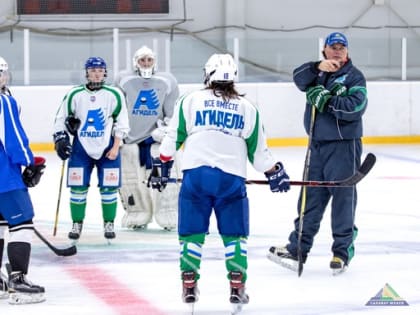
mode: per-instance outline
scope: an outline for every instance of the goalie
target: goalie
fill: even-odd
[[[122,185],[119,191],[125,213],[122,220],[122,226],[135,229],[140,228],[145,228],[154,218],[157,224],[166,230],[171,230],[177,227],[177,205],[179,186],[175,181],[170,182],[164,191],[153,191],[146,182],[151,173],[153,164],[153,157],[158,157],[159,144],[166,131],[166,127],[173,114],[174,106],[179,94],[178,84],[175,78],[169,73],[156,72],[156,58],[154,53],[150,48],[143,46],[134,53],[133,60],[133,70],[122,72],[117,78],[115,83],[125,94],[129,117],[130,131],[121,150],[122,164]]]

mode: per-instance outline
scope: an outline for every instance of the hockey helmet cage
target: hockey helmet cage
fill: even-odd
[[[146,46],[142,46],[142,47],[138,49],[135,53],[133,57],[133,67],[142,77],[147,79],[151,78],[154,73],[155,73],[156,57],[154,53],[151,49]],[[142,67],[139,62],[139,58],[140,59],[145,57],[149,57],[154,60],[153,61],[152,65],[147,67]]]
[[[0,57],[0,70],[1,72],[9,70],[8,69],[8,64],[4,58],[2,57]]]
[[[232,82],[236,81],[237,77],[237,66],[230,54],[213,54],[208,60],[205,65],[204,70],[204,84],[209,84],[214,81],[221,82]]]
[[[8,64],[4,58],[0,57],[0,88],[2,88],[6,86],[7,85],[9,76],[8,75]]]

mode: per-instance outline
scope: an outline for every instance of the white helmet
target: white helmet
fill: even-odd
[[[4,58],[0,57],[0,88],[1,88],[5,87],[8,81],[9,76],[8,73],[8,64],[5,60]]]
[[[204,83],[209,84],[214,81],[221,82],[234,82],[237,78],[237,66],[230,54],[213,54],[208,60],[205,65],[204,72]]]
[[[155,71],[156,59],[155,55],[151,49],[146,46],[142,46],[142,47],[138,49],[135,53],[133,57],[133,65],[134,69],[138,71],[141,76],[147,79],[151,78]],[[143,58],[144,57],[149,57],[153,59],[153,62],[151,66],[147,67],[142,67],[139,63],[139,59]]]

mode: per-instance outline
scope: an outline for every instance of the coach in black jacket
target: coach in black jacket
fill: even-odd
[[[305,93],[307,99],[304,117],[304,126],[311,139],[309,146],[310,158],[306,166],[308,166],[307,179],[312,180],[328,181],[341,180],[353,175],[360,165],[361,161],[362,147],[361,138],[363,133],[362,122],[362,117],[366,109],[367,103],[366,81],[362,73],[354,66],[348,55],[348,39],[341,33],[335,32],[326,37],[323,53],[325,60],[305,63],[294,70],[293,77],[296,86]],[[348,265],[354,254],[354,240],[357,234],[357,229],[355,225],[355,211],[357,200],[356,187],[337,188],[329,187],[307,187],[304,203],[304,209],[302,209],[302,192],[298,202],[298,212],[304,211],[304,215],[302,235],[302,253],[304,262],[311,248],[327,205],[331,198],[331,222],[333,238],[332,251],[334,255],[329,265],[334,274],[344,271]],[[295,228],[289,237],[289,244],[284,247],[270,247],[269,259],[292,269],[296,267],[299,217],[295,221]]]

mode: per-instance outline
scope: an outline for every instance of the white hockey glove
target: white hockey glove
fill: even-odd
[[[151,132],[151,135],[153,139],[157,142],[161,143],[161,142],[163,138],[167,132],[167,129],[170,119],[166,117],[164,120],[160,120],[160,118],[157,122],[157,126],[159,126]]]

